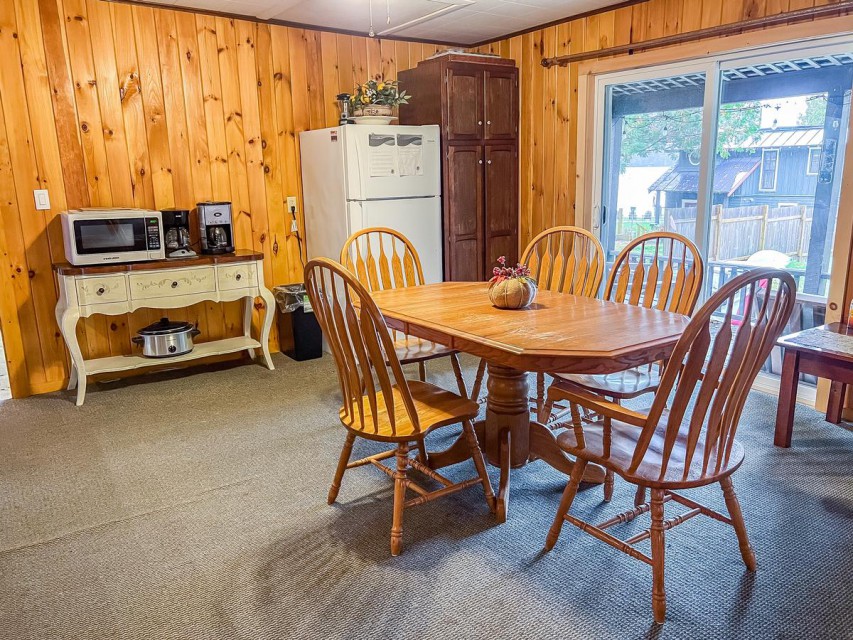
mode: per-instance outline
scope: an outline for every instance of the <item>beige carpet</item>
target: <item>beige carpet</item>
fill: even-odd
[[[336,419],[336,384],[330,360],[296,363],[277,355],[275,373],[254,365],[94,387],[80,409],[64,394],[0,403],[0,639],[408,638],[853,638],[853,433],[823,423],[815,412],[798,408],[793,450],[771,447],[775,399],[756,393],[749,400],[742,433],[748,459],[735,478],[760,566],[756,575],[745,573],[732,530],[711,520],[695,519],[668,536],[669,620],[662,629],[651,624],[649,568],[568,527],[552,554],[539,552],[566,479],[538,462],[514,474],[510,520],[497,527],[474,489],[406,513],[404,555],[389,557],[390,484],[376,469],[357,469],[346,475],[338,506],[327,506],[324,499],[344,434]],[[630,504],[632,492],[619,481],[613,505],[603,506],[599,488],[580,494],[576,508],[596,521]],[[443,367],[433,366],[431,374],[450,386],[453,380]],[[721,507],[718,492],[707,490],[699,497]],[[452,473],[470,475],[470,462]],[[464,360],[469,380],[475,361]]]

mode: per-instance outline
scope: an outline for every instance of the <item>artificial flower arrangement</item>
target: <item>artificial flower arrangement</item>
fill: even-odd
[[[521,309],[532,303],[537,291],[536,281],[532,278],[530,270],[526,265],[518,264],[514,267],[507,266],[505,256],[500,256],[497,261],[500,265],[493,268],[493,276],[489,281],[489,294],[492,305],[504,309]]]
[[[354,115],[390,115],[392,108],[404,104],[408,104],[408,99],[412,97],[404,91],[400,89],[398,80],[377,80],[371,79],[355,88],[355,92],[350,95],[350,106]]]

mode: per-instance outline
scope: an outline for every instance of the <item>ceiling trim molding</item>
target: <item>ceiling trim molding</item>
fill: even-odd
[[[545,29],[565,23],[586,18],[592,16],[613,11],[650,1],[648,0],[625,0],[615,4],[598,8],[575,14],[562,18],[554,20],[500,36],[468,45],[463,45],[469,48],[475,48]]]
[[[373,39],[429,44],[470,49],[479,47],[544,29],[564,23],[585,18],[642,3],[649,0],[625,0],[621,2],[575,14],[513,32],[470,44],[448,41],[391,35],[373,38]],[[169,10],[209,15],[266,24],[359,37],[370,38],[366,32],[328,27],[305,23],[273,19],[263,19],[255,16],[165,4],[158,2],[149,2],[141,0],[101,0],[107,2],[135,5]]]

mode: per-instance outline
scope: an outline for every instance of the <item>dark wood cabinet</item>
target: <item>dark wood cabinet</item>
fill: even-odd
[[[499,256],[505,255],[512,264],[518,260],[518,71],[513,60],[463,54],[450,54],[421,62],[416,68],[399,73],[400,83],[412,97],[412,104],[400,106],[400,125],[438,124],[441,128],[442,150],[444,253],[444,280],[473,281],[486,279]]]

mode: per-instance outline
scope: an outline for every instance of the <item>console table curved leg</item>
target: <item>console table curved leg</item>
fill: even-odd
[[[259,339],[266,367],[270,370],[274,370],[275,368],[271,358],[269,347],[269,338],[272,324],[275,313],[275,300],[273,295],[270,290],[263,286],[260,286],[260,295],[263,300],[265,305],[264,316]],[[251,310],[249,313],[251,317]]]
[[[79,311],[74,307],[63,308],[57,308],[57,320],[61,333],[70,353],[71,361],[71,367],[68,390],[73,389],[76,385],[77,391],[76,405],[80,406],[84,403],[87,382],[83,356],[76,335],[76,327],[80,317]]]

